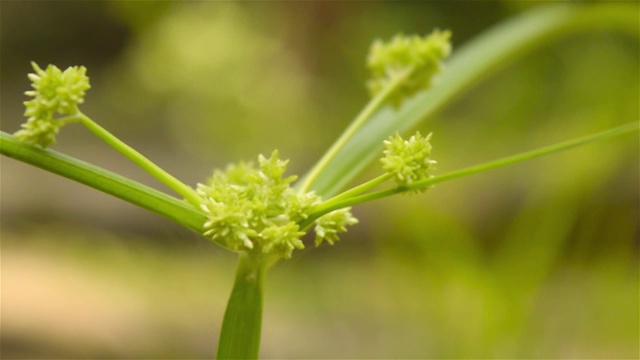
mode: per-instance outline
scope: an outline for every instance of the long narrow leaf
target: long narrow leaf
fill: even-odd
[[[433,88],[418,95],[406,102],[404,106],[397,110],[387,107],[380,110],[350,141],[317,179],[312,188],[320,195],[326,198],[338,193],[381,152],[383,140],[397,131],[404,132],[414,127],[420,122],[432,116],[457,97],[501,65],[517,57],[521,57],[534,48],[541,48],[546,42],[559,40],[564,36],[592,29],[617,31],[638,37],[637,8],[623,4],[578,6],[560,4],[537,9],[519,16],[500,24],[454,52],[453,56]]]
[[[0,153],[9,157],[35,166],[78,182],[119,198],[170,219],[188,228],[201,233],[205,219],[205,215],[197,210],[192,205],[154,189],[99,167],[49,149],[43,149],[24,144],[5,132],[0,132]]]
[[[257,359],[259,354],[262,320],[264,281],[267,263],[263,257],[255,257],[246,253],[240,253],[234,286],[226,308],[219,340],[217,355],[217,359]]]

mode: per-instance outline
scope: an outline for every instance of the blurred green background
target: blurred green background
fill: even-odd
[[[336,246],[305,250],[274,268],[267,278],[262,353],[263,358],[639,358],[639,142],[636,134],[442,185],[420,196],[400,196],[357,207],[354,212],[361,221]],[[61,66],[86,65],[92,83],[83,112],[185,182],[193,185],[230,161],[254,159],[277,148],[283,158],[290,158],[290,174],[304,174],[366,102],[364,58],[373,38],[388,38],[397,32],[426,34],[436,27],[453,30],[454,49],[498,22],[547,2],[160,2],[2,1],[0,10],[2,131],[15,132],[21,122],[30,61]],[[1,349],[3,358],[213,358],[225,304],[232,285],[235,256],[199,236],[143,210],[67,180],[2,157],[2,269]],[[637,39],[595,30],[550,44],[504,67],[419,128],[424,133],[431,131],[439,173],[639,120],[639,51]],[[77,125],[63,130],[54,148],[161,189],[151,178]],[[639,12],[638,3],[628,3],[629,11]],[[374,165],[359,181],[378,172]]]

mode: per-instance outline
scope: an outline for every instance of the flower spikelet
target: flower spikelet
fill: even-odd
[[[342,209],[336,210],[325,215],[316,220],[315,232],[316,234],[315,245],[318,246],[325,240],[331,245],[332,245],[339,240],[338,233],[345,232],[347,231],[346,226],[351,225],[358,224],[358,220],[351,213],[351,208],[344,208]]]
[[[304,249],[304,245],[300,238],[304,235],[304,232],[300,231],[298,225],[293,222],[287,222],[286,224],[279,226],[276,225],[265,228],[261,233],[263,239],[265,244],[263,248],[263,253],[271,253],[286,259],[290,258],[294,249]]]
[[[55,119],[54,115],[72,115],[79,112],[78,105],[83,103],[86,91],[90,88],[89,79],[86,75],[86,68],[82,66],[78,67],[69,67],[64,72],[55,66],[50,64],[44,71],[36,63],[31,62],[35,72],[28,75],[34,90],[26,91],[26,95],[34,98],[24,103],[26,109],[24,115],[29,119],[22,125],[22,129],[13,135],[27,143],[40,145],[46,147],[55,143],[55,136],[64,123]]]
[[[383,90],[399,77],[406,77],[397,90],[390,95],[390,100],[393,105],[397,106],[401,105],[402,101],[419,91],[429,88],[432,84],[432,78],[442,70],[442,60],[450,54],[451,50],[450,38],[451,33],[447,31],[434,30],[431,34],[421,37],[416,35],[412,36],[396,35],[388,42],[377,40],[372,44],[367,58],[367,65],[371,72],[371,79],[366,83],[372,97]]]
[[[384,171],[393,175],[395,180],[399,186],[403,186],[411,184],[417,181],[429,179],[437,161],[430,159],[430,155],[432,147],[430,143],[431,133],[424,137],[418,132],[408,140],[405,140],[397,133],[384,142],[385,149],[383,153],[384,155],[381,159],[382,166]]]

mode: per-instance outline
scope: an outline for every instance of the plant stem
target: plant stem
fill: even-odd
[[[394,176],[391,174],[387,173],[379,176],[362,184],[348,190],[327,200],[322,203],[323,206],[331,207],[333,203],[337,203],[345,199],[352,198],[368,191],[390,179]]]
[[[466,168],[430,178],[425,180],[416,182],[412,184],[350,197],[340,195],[317,206],[312,212],[307,219],[300,223],[300,228],[305,228],[318,218],[323,215],[332,211],[362,203],[379,199],[408,191],[420,189],[451,180],[479,173],[493,169],[543,156],[549,155],[570,149],[575,147],[636,131],[640,128],[640,122],[633,122],[606,131],[526,152],[506,157],[489,162]]]
[[[217,355],[217,359],[257,359],[259,354],[262,317],[264,279],[268,264],[266,258],[261,255],[250,254],[242,252],[239,256],[234,286],[226,308],[219,340]]]
[[[639,130],[640,122],[633,122],[598,133],[567,141],[530,151],[506,157],[486,163],[473,166],[446,174],[438,176],[406,186],[407,190],[414,190],[439,183],[467,176],[516,163],[544,156],[571,149],[579,146]]]
[[[308,173],[302,181],[298,191],[301,193],[307,192],[321,173],[328,165],[329,163],[339,152],[354,135],[372,116],[386,101],[391,93],[392,93],[409,77],[413,70],[412,66],[401,73],[400,71],[389,84],[380,92],[370,100],[348,127],[334,143],[318,162]]]
[[[362,184],[350,189],[323,202],[316,208],[321,210],[326,209],[330,209],[337,210],[343,207],[335,207],[336,204],[341,205],[344,201],[355,197],[374,188],[380,184],[392,178],[393,174],[384,174]],[[312,225],[314,220],[321,216],[314,216],[317,211],[314,211],[309,218],[302,221],[299,225],[302,231],[307,231],[310,226]],[[328,212],[324,212],[322,215],[326,214]]]
[[[98,137],[150,174],[167,186],[182,196],[193,205],[197,207],[201,203],[201,199],[195,190],[180,181],[152,162],[140,153],[123,142],[85,115],[80,112],[77,116],[81,123],[85,126]]]

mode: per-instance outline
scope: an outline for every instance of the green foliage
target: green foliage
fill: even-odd
[[[18,138],[30,144],[37,144],[43,147],[55,144],[55,137],[66,121],[54,118],[55,114],[64,115],[74,115],[79,113],[78,105],[84,102],[85,91],[90,88],[89,79],[86,75],[86,70],[84,66],[67,68],[64,72],[54,65],[47,66],[46,70],[42,70],[36,63],[31,62],[35,72],[28,75],[34,90],[26,91],[26,94],[34,99],[24,102],[26,109],[24,115],[28,117],[27,122],[22,125],[22,129],[13,134]]]
[[[388,44],[378,39],[373,43],[368,54],[367,65],[373,77],[366,83],[372,96],[374,96],[381,92],[395,81],[402,78],[402,83],[390,97],[389,101],[396,106],[400,106],[404,100],[419,91],[429,88],[432,84],[432,79],[442,68],[441,61],[451,53],[451,46],[449,39],[452,34],[448,31],[435,30],[429,35],[422,37],[416,35],[412,36],[396,35]]]

